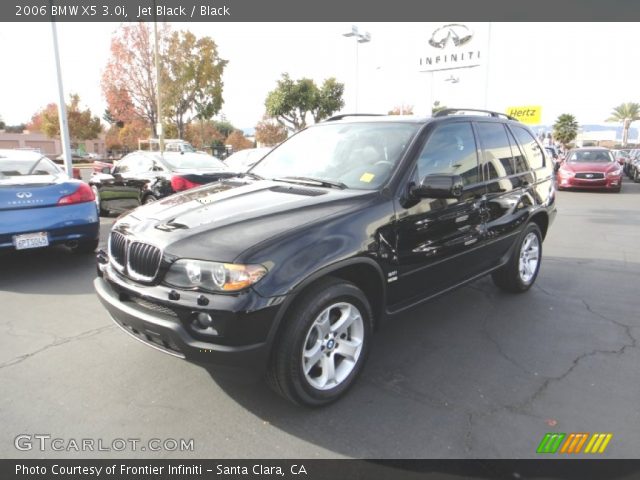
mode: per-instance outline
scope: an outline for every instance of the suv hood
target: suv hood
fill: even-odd
[[[376,193],[371,191],[340,190],[264,180],[251,183],[233,181],[221,182],[186,191],[139,208],[115,223],[114,229],[127,233],[162,248],[166,254],[187,258],[232,262],[245,250],[278,235],[290,233],[300,227],[337,214],[363,202]]]

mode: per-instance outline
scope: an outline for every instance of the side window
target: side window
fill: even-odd
[[[514,166],[516,174],[528,172],[529,170],[529,166],[525,157],[521,151],[511,132],[507,129],[510,144],[514,160]]]
[[[144,173],[149,172],[153,170],[154,163],[153,160],[142,156],[140,156],[137,160],[135,168],[135,172],[138,173]]]
[[[127,157],[127,158],[120,160],[114,170],[115,175],[116,174],[120,174],[129,173],[131,172],[131,166],[134,159],[133,157]]]
[[[477,124],[480,141],[483,148],[484,160],[482,163],[483,174],[485,180],[508,176],[514,174],[514,161],[512,152],[505,128],[501,123],[480,122]]]
[[[523,148],[526,157],[531,168],[534,169],[542,168],[545,164],[545,157],[542,148],[531,134],[524,128],[517,126],[512,126],[513,131],[518,141]]]
[[[417,163],[418,179],[430,174],[456,174],[461,176],[465,185],[479,182],[475,139],[470,122],[457,122],[449,124],[438,126],[428,139],[420,154]]]

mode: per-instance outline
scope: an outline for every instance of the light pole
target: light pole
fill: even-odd
[[[56,67],[58,94],[59,101],[58,106],[60,129],[60,134],[63,152],[65,170],[69,177],[73,177],[72,157],[70,147],[70,139],[66,106],[63,87],[58,44],[56,22],[52,16],[51,21],[54,56]]]
[[[155,0],[153,1],[154,14],[154,52],[155,68],[156,90],[157,114],[157,119],[156,132],[158,136],[159,144],[159,152],[162,157],[164,149],[164,134],[162,120],[161,86],[160,61],[159,43],[156,12],[157,12]]]
[[[358,85],[359,81],[358,48],[358,44],[362,43],[366,43],[370,42],[371,38],[371,34],[369,32],[359,33],[358,26],[352,25],[351,31],[342,35],[346,37],[351,37],[355,38],[356,54],[355,71],[356,75],[355,88],[355,112],[353,113],[358,113]]]

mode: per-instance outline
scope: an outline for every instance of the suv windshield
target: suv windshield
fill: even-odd
[[[600,150],[585,150],[583,151],[576,151],[571,154],[568,160],[570,162],[587,162],[591,163],[596,162],[605,163],[614,161],[610,153],[611,152]]]
[[[305,178],[341,185],[348,188],[372,190],[380,187],[389,177],[395,165],[419,128],[419,124],[405,123],[371,123],[328,124],[311,127],[292,137],[273,151],[251,169],[251,173],[270,179],[277,178],[303,182]]]

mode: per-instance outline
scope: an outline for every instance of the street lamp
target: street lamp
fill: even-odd
[[[355,90],[355,112],[353,113],[358,113],[358,89],[359,77],[358,54],[358,44],[362,43],[366,43],[370,42],[371,38],[371,34],[369,32],[359,33],[358,26],[352,25],[351,31],[342,35],[346,37],[351,37],[355,38],[356,42],[356,56],[355,69],[356,73]]]

